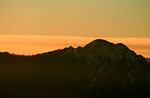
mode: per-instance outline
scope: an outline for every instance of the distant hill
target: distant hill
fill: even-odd
[[[116,44],[100,39],[96,39],[83,47],[74,48],[70,47],[59,50],[54,51],[36,55],[30,56],[13,55],[6,52],[4,53],[0,53],[0,96],[10,98],[14,97],[23,98],[38,98],[36,97],[43,98],[47,97],[54,98],[113,98],[120,98],[137,97],[139,96],[144,98],[150,96],[149,92],[150,90],[150,65],[142,55],[138,55],[122,43]]]

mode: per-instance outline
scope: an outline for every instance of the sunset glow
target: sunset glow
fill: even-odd
[[[0,51],[2,52],[6,52],[6,51],[11,53],[27,55],[31,55],[46,52],[51,51],[59,49],[62,49],[66,47],[72,46],[76,48],[78,46],[83,46],[92,41],[98,38],[98,37],[84,37],[66,36],[49,36],[31,35],[33,36],[25,35],[1,35],[0,38]],[[122,43],[126,44],[129,48],[133,50],[139,54],[141,54],[146,57],[150,57],[150,38],[116,38],[100,37],[99,38],[107,40],[111,42],[118,43]]]
[[[146,57],[150,57],[150,13],[150,8],[149,4],[150,4],[149,0],[0,0],[0,51],[7,51],[11,53],[28,55],[46,52],[58,49],[61,49],[65,47],[72,46],[76,47],[85,45],[91,41],[97,38],[102,38],[115,43],[124,43],[139,54],[141,54]]]

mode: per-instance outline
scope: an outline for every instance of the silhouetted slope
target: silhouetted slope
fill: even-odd
[[[146,58],[146,59],[150,64],[150,58]]]
[[[8,53],[0,53],[0,77],[1,85],[0,83],[1,96],[14,97],[42,97],[47,96],[55,98],[86,98],[121,97],[132,97],[139,96],[144,97],[149,96],[150,86],[150,64],[148,64],[145,58],[140,55],[136,55],[136,53],[132,51],[126,46],[120,43],[118,44],[114,44],[101,39],[98,39],[93,41],[85,46],[76,48],[70,47],[63,49],[41,54],[36,55],[32,56],[24,56],[12,55]]]

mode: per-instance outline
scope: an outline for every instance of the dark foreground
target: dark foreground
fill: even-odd
[[[14,55],[7,53],[0,53],[0,98],[43,98],[47,97],[52,98],[117,98],[142,97],[140,98],[150,97],[150,65],[145,59],[145,58],[135,53],[122,44],[114,44],[100,39],[92,42],[83,47],[75,48],[71,47],[60,50],[55,51],[41,54],[32,56],[22,56]]]

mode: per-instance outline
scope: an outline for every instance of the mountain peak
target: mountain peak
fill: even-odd
[[[81,47],[80,51],[76,51],[78,52],[78,57],[82,57],[82,56],[86,58],[88,62],[89,61],[96,60],[96,62],[98,62],[102,59],[107,60],[105,61],[110,60],[111,60],[115,62],[118,62],[116,61],[121,60],[125,58],[132,61],[133,60],[135,60],[137,55],[136,54],[135,52],[131,50],[125,45],[121,43],[115,44],[102,39],[97,39],[93,41],[88,44],[82,48]]]
[[[92,43],[96,43],[103,42],[107,42],[107,43],[109,42],[103,39],[94,39],[96,40],[92,41]]]
[[[86,45],[85,47],[93,47],[100,46],[98,47],[102,46],[109,45],[114,45],[114,44],[102,39],[97,39],[93,41]]]

